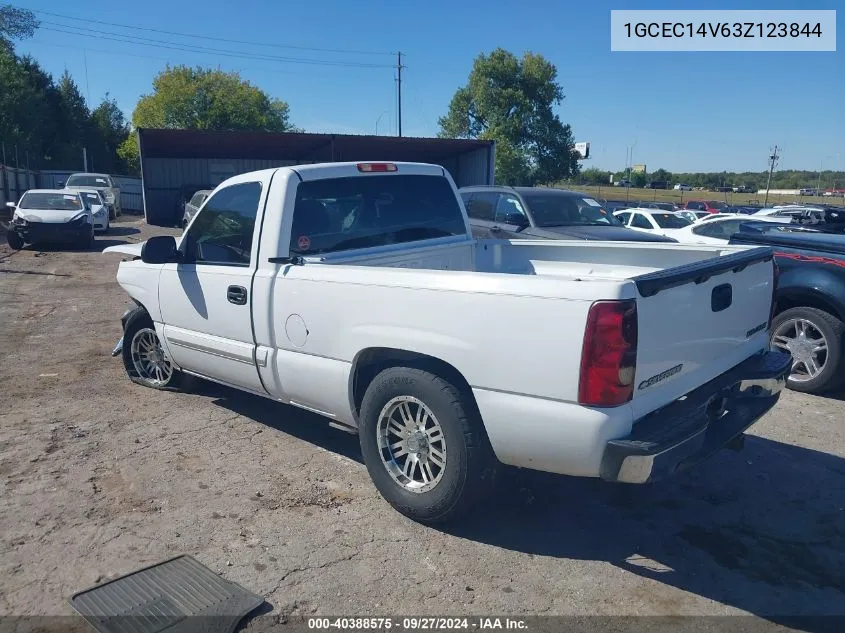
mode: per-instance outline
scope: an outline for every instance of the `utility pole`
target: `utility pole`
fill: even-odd
[[[773,150],[769,157],[770,167],[768,176],[767,180],[766,193],[764,204],[764,207],[767,206],[769,194],[771,178],[779,156],[779,149],[777,145],[775,145]]]
[[[402,138],[402,91],[401,87],[402,81],[402,71],[403,67],[402,62],[402,52],[397,52],[397,90],[398,124],[398,136]]]
[[[83,171],[87,172],[89,170],[88,169],[87,148],[83,147]]]

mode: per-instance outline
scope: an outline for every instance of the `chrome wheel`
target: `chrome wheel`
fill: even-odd
[[[793,357],[792,373],[789,379],[796,382],[804,382],[814,379],[824,370],[827,361],[828,351],[828,341],[820,329],[809,320],[801,318],[793,318],[785,321],[776,328],[772,335],[772,347],[778,349],[789,351]]]
[[[386,403],[380,413],[376,431],[379,450],[383,464],[394,481],[408,491],[416,493],[427,492],[436,486],[441,480],[445,471],[447,456],[445,437],[441,426],[434,414],[422,401],[410,396],[399,396]]]
[[[167,384],[173,375],[173,366],[166,356],[154,328],[143,328],[138,330],[132,338],[130,350],[133,366],[139,378],[153,386],[163,386]]]

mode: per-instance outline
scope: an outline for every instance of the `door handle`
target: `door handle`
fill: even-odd
[[[498,233],[502,231],[502,228],[498,226],[494,226],[490,228],[491,233]]]
[[[238,305],[245,305],[247,302],[247,291],[245,287],[232,285],[227,288],[227,298],[229,302]]]

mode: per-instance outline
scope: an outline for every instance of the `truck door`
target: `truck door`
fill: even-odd
[[[257,264],[256,232],[258,211],[266,194],[261,181],[246,181],[233,184],[214,192],[183,236],[180,246],[183,257],[183,263],[165,265],[160,276],[159,293],[165,343],[174,361],[183,369],[246,389],[262,393],[264,389],[257,371],[251,313],[251,290],[253,274]]]

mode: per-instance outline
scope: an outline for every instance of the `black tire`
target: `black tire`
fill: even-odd
[[[144,309],[139,309],[129,316],[125,324],[122,353],[122,358],[125,370],[129,379],[137,384],[154,389],[170,391],[186,387],[188,382],[185,375],[174,367],[168,380],[161,382],[153,380],[139,372],[133,359],[133,341],[140,333],[151,331],[160,346],[153,322]]]
[[[95,244],[94,230],[93,225],[89,234],[83,237],[81,237],[77,245],[80,250],[92,250]]]
[[[383,498],[400,513],[415,521],[426,524],[446,523],[458,518],[486,495],[490,488],[496,463],[479,415],[471,397],[440,376],[425,370],[407,367],[393,367],[384,370],[375,377],[367,389],[362,402],[359,419],[359,435],[363,457],[372,481]],[[382,451],[379,447],[379,422],[382,412],[391,401],[401,397],[412,397],[423,403],[435,417],[445,438],[445,461],[439,481],[431,489],[424,492],[412,492],[394,479],[382,459]]]
[[[20,250],[24,248],[25,243],[23,239],[16,231],[12,230],[7,230],[7,242],[10,247],[15,250]]]
[[[774,335],[782,325],[793,319],[801,319],[809,323],[825,337],[827,345],[827,352],[823,368],[814,378],[801,380],[799,372],[792,373],[787,381],[787,385],[791,390],[807,393],[820,393],[835,389],[845,384],[845,373],[842,366],[843,352],[843,342],[845,338],[845,324],[834,316],[829,313],[819,309],[807,307],[798,307],[788,309],[776,315],[772,323],[772,349],[784,351],[784,348],[774,344]]]

